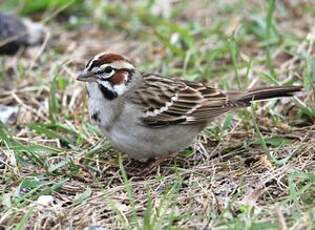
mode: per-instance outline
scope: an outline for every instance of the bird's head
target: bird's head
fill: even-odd
[[[100,53],[88,61],[84,69],[78,74],[77,80],[82,81],[89,82],[93,82],[97,83],[100,89],[104,93],[106,91],[110,98],[114,98],[118,96],[123,95],[128,89],[132,87],[132,83],[137,74],[136,69],[130,61],[124,57],[120,55],[112,53]]]

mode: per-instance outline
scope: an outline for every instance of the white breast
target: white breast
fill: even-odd
[[[99,89],[97,83],[91,82],[93,83],[88,83],[88,87],[87,85],[89,95],[88,106],[89,113],[91,118],[92,122],[94,122],[100,126],[105,127],[107,127],[111,125],[115,116],[115,109],[114,111],[115,106],[114,105],[113,106],[111,101],[105,99],[102,93]],[[96,116],[97,113],[98,119],[92,119],[92,118]]]
[[[140,123],[140,119],[142,115],[142,109],[131,103],[121,103],[120,99],[117,98],[111,101],[104,98],[96,83],[89,83],[88,87],[89,95],[89,113],[92,118],[94,114],[98,114],[98,121],[94,121],[104,133],[105,135],[111,142],[114,147],[125,153],[130,157],[139,160],[146,160],[146,159],[174,153],[179,151],[190,145],[194,138],[202,128],[197,126],[184,126],[180,125],[158,128],[154,128],[148,127]]]

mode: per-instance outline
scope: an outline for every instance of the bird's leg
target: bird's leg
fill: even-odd
[[[174,158],[177,154],[178,153],[172,153],[172,154],[161,156],[156,158],[152,158],[147,161],[143,164],[143,168],[139,169],[136,173],[132,175],[136,176],[141,176],[145,177],[152,173],[153,171],[159,167],[162,163],[166,161]]]

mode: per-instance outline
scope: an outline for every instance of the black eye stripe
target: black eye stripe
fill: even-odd
[[[109,73],[113,71],[114,70],[111,66],[107,66],[103,71],[106,73]]]
[[[104,69],[100,70],[95,73],[99,74],[106,73],[112,73],[110,72],[115,71],[117,70],[109,66],[108,66]]]

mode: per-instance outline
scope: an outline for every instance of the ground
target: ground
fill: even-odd
[[[0,126],[0,229],[95,229],[101,226],[105,229],[314,229],[315,223],[315,149],[315,105],[314,101],[315,59],[315,5],[314,1],[283,0],[179,1],[45,1],[2,1],[1,9],[9,9],[35,20],[41,20],[50,31],[49,38],[42,46],[23,51],[12,57],[4,56],[0,58],[0,103],[14,110],[12,117]],[[76,74],[92,56],[103,50],[111,50],[126,55],[143,71],[157,72],[164,75],[202,82],[229,90],[234,90],[267,85],[304,85],[303,93],[291,98],[255,103],[249,108],[231,112],[220,118],[201,133],[194,145],[159,166],[148,175],[140,175],[145,164],[129,160],[126,156],[111,147],[89,120],[86,103],[87,96],[84,84],[75,80]]]

